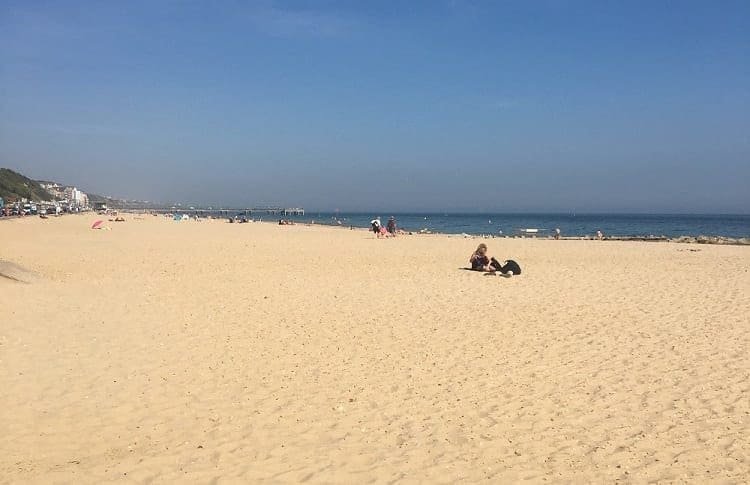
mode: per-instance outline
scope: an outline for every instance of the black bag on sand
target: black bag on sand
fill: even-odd
[[[507,260],[505,265],[501,267],[501,272],[505,274],[509,272],[510,271],[512,271],[514,275],[520,275],[521,273],[521,269],[519,264],[513,260]]]
[[[521,275],[521,269],[519,264],[513,260],[509,260],[505,261],[505,265],[501,265],[495,258],[493,258],[491,263],[492,267],[504,274],[506,274],[510,271],[512,271],[514,275]]]

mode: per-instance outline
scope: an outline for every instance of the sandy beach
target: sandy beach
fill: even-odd
[[[1,483],[300,483],[586,482],[748,482],[750,470],[750,247],[664,243],[487,239],[490,255],[521,262],[524,274],[510,279],[462,270],[480,239],[441,236],[407,236],[381,241],[362,230],[218,221],[176,222],[160,217],[126,215],[126,223],[109,223],[111,230],[90,230],[94,215],[0,221],[0,260],[17,265],[21,281],[0,277],[0,428],[3,438],[0,468]]]

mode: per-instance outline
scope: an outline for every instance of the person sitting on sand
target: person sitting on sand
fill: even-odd
[[[471,269],[475,271],[481,271],[493,274],[498,271],[503,275],[508,277],[512,275],[521,275],[521,270],[520,265],[516,262],[512,260],[507,260],[504,265],[493,257],[489,257],[487,254],[487,244],[481,243],[477,248],[470,258]]]
[[[487,244],[481,243],[474,252],[471,256],[469,261],[471,265],[471,270],[477,271],[494,272],[495,270],[491,265],[491,261],[489,256],[487,254]]]

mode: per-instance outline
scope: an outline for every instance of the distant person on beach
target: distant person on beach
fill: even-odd
[[[387,229],[388,233],[395,237],[397,230],[395,218],[394,216],[391,216],[388,221],[387,224]]]
[[[602,240],[603,238],[603,234],[601,230],[597,230],[596,236],[598,240]]]
[[[374,234],[375,234],[378,238],[380,233],[381,223],[380,217],[377,217],[371,221],[371,227]]]
[[[556,228],[554,238],[557,240],[559,240],[561,236],[561,232],[560,228]]]

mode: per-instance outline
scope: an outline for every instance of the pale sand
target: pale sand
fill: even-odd
[[[180,482],[185,483],[289,482],[386,483],[509,481],[593,482],[632,481],[748,482],[750,473],[750,248],[658,243],[495,239],[488,241],[491,255],[519,260],[525,274],[508,279],[459,270],[480,240],[438,236],[410,236],[376,241],[370,233],[332,228],[215,222],[175,222],[155,217],[110,224],[112,231],[89,230],[94,215],[44,220],[34,219],[0,221],[0,258],[34,271],[39,277],[28,284],[0,277],[0,434],[0,482],[26,483]]]

